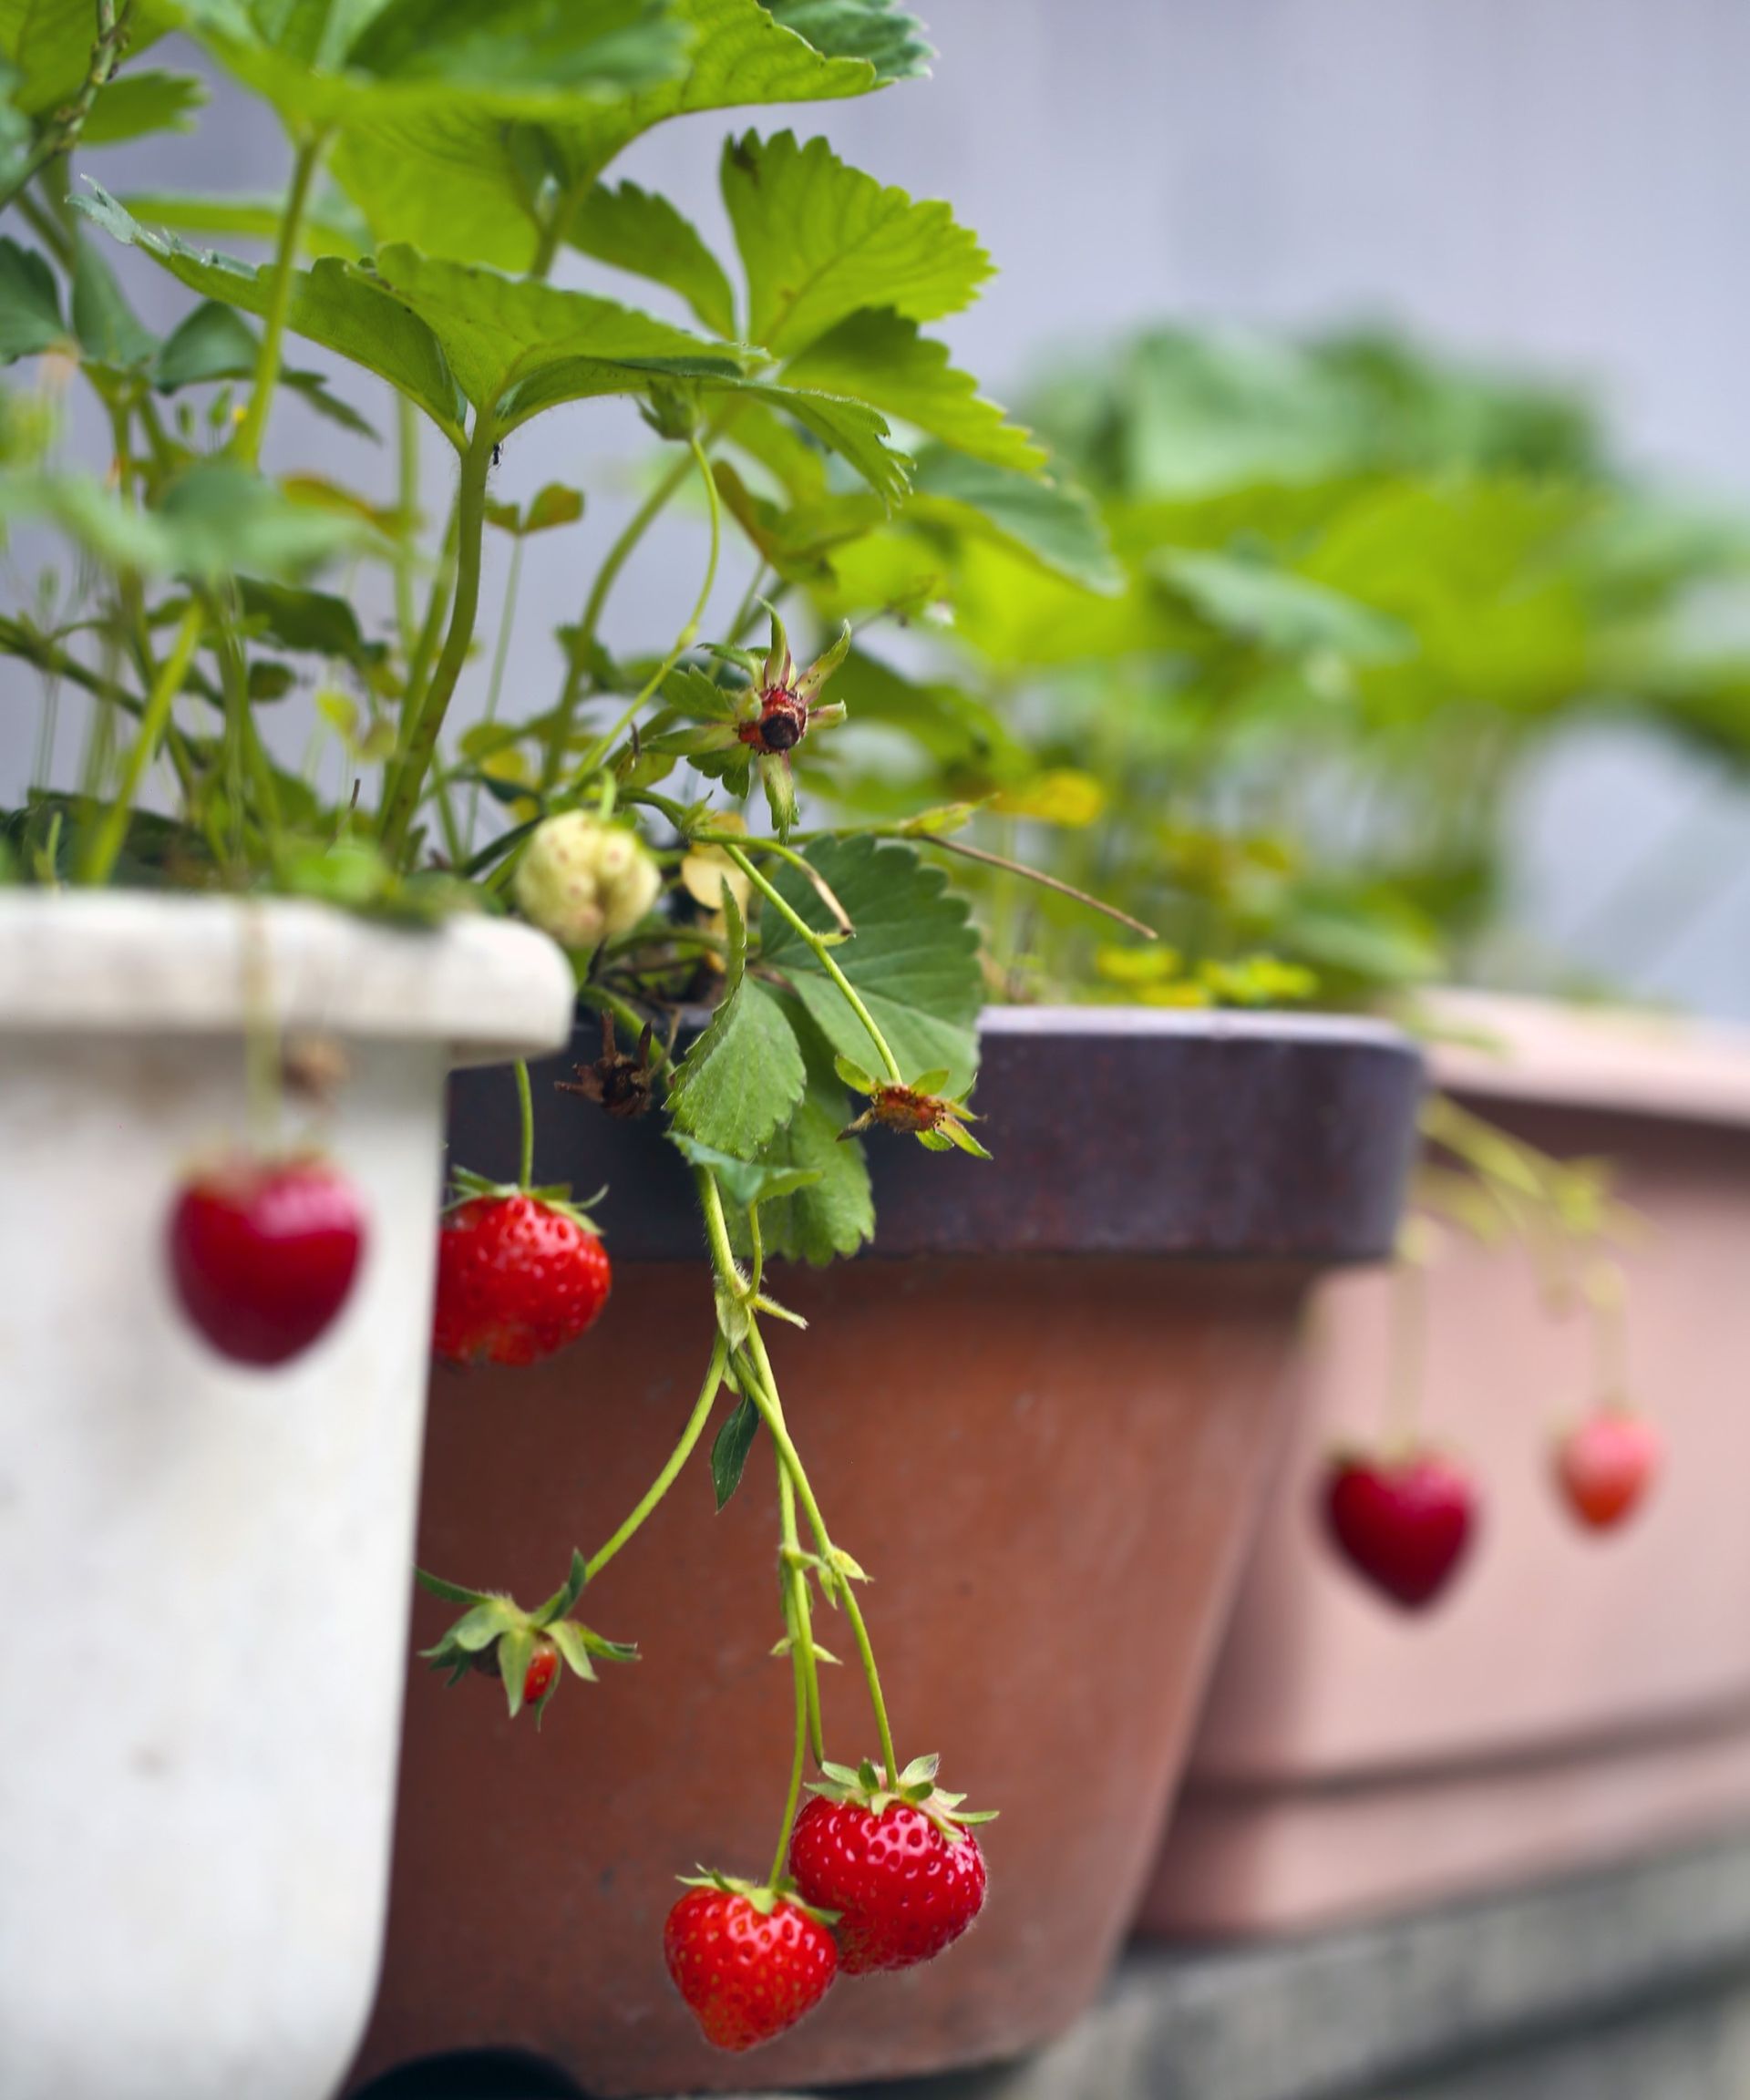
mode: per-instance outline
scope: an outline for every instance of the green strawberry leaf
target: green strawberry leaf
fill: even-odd
[[[612,189],[599,184],[587,194],[568,222],[567,237],[571,246],[601,262],[664,284],[679,294],[714,335],[727,338],[735,335],[734,294],[726,273],[694,226],[665,198],[628,182]]]
[[[135,370],[151,364],[158,350],[158,339],[139,321],[107,262],[95,247],[88,242],[79,244],[74,267],[71,303],[72,325],[87,360],[121,370]]]
[[[788,1195],[776,1197],[762,1206],[760,1219],[764,1246],[773,1259],[804,1261],[818,1267],[850,1255],[873,1236],[875,1219],[866,1154],[860,1139],[840,1140],[839,1134],[852,1112],[842,1086],[835,1080],[832,1049],[799,1004],[785,1002],[792,1028],[802,1046],[808,1076],[806,1091],[795,1112],[762,1149],[763,1161],[809,1170],[813,1178]]]
[[[1034,475],[1045,467],[1046,454],[1020,426],[1008,422],[1002,408],[978,396],[976,380],[952,367],[946,345],[921,335],[917,324],[887,308],[856,312],[790,361],[784,371],[787,384],[854,397],[906,420],[957,450],[1007,470]]]
[[[87,0],[0,0],[0,57],[21,76],[11,98],[18,109],[29,116],[45,116],[71,101],[83,85],[89,67],[95,35],[95,11]],[[138,0],[129,18],[129,53],[138,55],[178,25],[178,8],[160,0]],[[118,79],[100,95],[98,107],[122,84]]]
[[[53,272],[44,257],[8,238],[0,238],[0,365],[67,345],[71,333],[61,316],[58,290]]]
[[[940,445],[921,451],[916,462],[909,516],[938,519],[952,529],[1001,540],[1046,569],[1103,596],[1116,596],[1125,588],[1125,572],[1113,555],[1096,510],[1086,495],[1073,486],[1012,471]]]
[[[17,470],[0,478],[0,521],[30,518],[54,524],[101,562],[150,575],[192,575],[210,580],[247,571],[273,578],[295,576],[335,553],[373,543],[362,523],[287,498],[273,483],[222,459],[198,462],[167,489],[160,510],[149,512],[124,504],[109,488],[86,477]]]
[[[729,1205],[742,1212],[792,1193],[820,1179],[818,1169],[766,1161],[753,1162],[733,1157],[675,1131],[669,1138],[690,1164],[711,1170]]]
[[[744,1159],[754,1157],[792,1110],[804,1091],[805,1074],[801,1052],[779,1002],[763,984],[746,975],[746,933],[733,892],[725,885],[722,905],[730,935],[725,994],[706,1028],[689,1050],[669,1091],[668,1105],[674,1126],[684,1134],[716,1150]]]
[[[464,398],[434,333],[375,276],[337,259],[326,258],[293,274],[288,326],[386,380],[425,411],[458,449],[466,443]],[[262,318],[269,303],[271,272],[210,252],[195,250],[173,235],[151,232],[139,223],[99,184],[89,182],[91,195],[73,200],[82,211],[120,242],[139,247],[190,289]]]
[[[425,256],[398,243],[382,251],[375,259],[375,280],[427,325],[468,399],[478,408],[499,413],[507,432],[547,406],[593,396],[645,392],[659,379],[740,377],[736,355],[696,335],[612,302],[527,280],[516,280],[478,266]]]
[[[194,129],[193,114],[208,101],[207,85],[197,77],[149,69],[125,72],[113,78],[100,93],[78,136],[81,150],[125,142],[150,134],[165,132],[189,133]]]
[[[808,40],[816,49],[833,57],[865,59],[874,67],[880,84],[927,75],[933,50],[926,40],[921,23],[890,0],[765,0],[772,17]]]
[[[821,138],[802,145],[788,130],[764,141],[753,132],[726,144],[720,181],[750,291],[746,335],[777,355],[800,352],[860,309],[880,305],[915,322],[960,312],[975,295],[993,267],[973,233],[956,224],[946,203],[918,201],[842,162]]]
[[[318,125],[370,130],[396,114],[415,113],[435,127],[486,116],[503,121],[566,107],[567,100],[645,88],[678,70],[685,59],[685,30],[663,0],[592,0],[588,8],[553,5],[553,0],[496,0],[489,11],[473,0],[352,0],[345,6],[271,0],[181,0],[191,17],[190,27],[241,82],[270,101],[294,128]]]
[[[754,1402],[744,1395],[735,1411],[725,1420],[713,1445],[711,1465],[716,1507],[720,1512],[739,1487],[746,1463],[761,1420]]]
[[[907,67],[901,15],[880,24],[881,0],[841,0],[842,18],[823,27],[834,43],[818,48],[756,0],[675,0],[671,14],[688,39],[683,69],[635,92],[609,98],[571,94],[508,123],[498,111],[451,100],[440,108],[386,107],[341,139],[333,162],[336,177],[369,218],[377,241],[408,240],[427,253],[483,262],[520,273],[536,256],[542,209],[577,210],[617,153],[654,125],[696,110],[835,99],[870,92]],[[868,50],[850,50],[860,30]]]
[[[1212,552],[1162,551],[1150,561],[1151,570],[1184,602],[1220,631],[1284,654],[1326,649],[1363,663],[1398,660],[1414,652],[1415,635],[1396,620],[1325,585],[1261,562]]]
[[[831,951],[835,961],[861,996],[904,1072],[945,1065],[957,1096],[970,1087],[977,1065],[977,1020],[983,992],[977,942],[964,901],[951,891],[941,870],[923,864],[911,847],[856,837],[816,839],[805,856],[835,893],[857,930],[853,938]],[[769,911],[762,920],[762,959],[783,973],[835,1051],[866,1071],[880,1069],[880,1060],[869,1034],[805,942],[777,913]],[[797,914],[820,932],[833,930],[830,912],[805,875],[785,863],[772,880]]]
[[[129,192],[118,205],[136,221],[173,233],[210,235],[276,243],[283,223],[286,201],[283,195],[239,193],[216,196],[174,191]],[[355,209],[343,197],[334,193],[306,203],[301,224],[301,249],[309,257],[333,256],[353,261],[367,252],[372,244],[370,231]]]

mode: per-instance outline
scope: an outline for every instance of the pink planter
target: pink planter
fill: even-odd
[[[1485,1493],[1483,1534],[1447,1600],[1421,1618],[1392,1611],[1336,1563],[1319,1532],[1313,1500],[1323,1455],[1333,1443],[1378,1433],[1392,1286],[1378,1271],[1322,1284],[1304,1371],[1309,1388],[1219,1666],[1184,1791],[1141,1916],[1145,1929],[1168,1934],[1246,1934],[1306,1927],[1582,1867],[1750,1814],[1750,1035],[1456,996],[1442,1010],[1498,1037],[1506,1054],[1446,1051],[1434,1059],[1437,1080],[1479,1110],[1554,1154],[1610,1156],[1621,1194],[1652,1222],[1652,1233],[1624,1253],[1632,1394],[1664,1431],[1668,1459],[1651,1502],[1620,1533],[1582,1535],[1554,1496],[1548,1468],[1551,1433],[1590,1399],[1590,1333],[1580,1317],[1551,1318],[1523,1252],[1483,1251],[1453,1234],[1430,1278],[1426,1425],[1469,1457]]]

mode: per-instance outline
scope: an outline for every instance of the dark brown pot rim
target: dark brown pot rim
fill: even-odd
[[[1080,1007],[988,1008],[981,1018],[980,1135],[995,1156],[990,1163],[927,1152],[909,1139],[874,1131],[868,1143],[878,1220],[873,1258],[1025,1254],[1286,1260],[1322,1265],[1378,1260],[1390,1253],[1414,1149],[1424,1070],[1418,1047],[1387,1023],[1342,1016]],[[617,1123],[591,1104],[556,1094],[551,1082],[599,1054],[599,1024],[585,1017],[566,1056],[535,1065],[538,1176],[588,1193],[609,1185],[601,1220],[616,1261],[704,1259],[688,1169],[662,1135],[660,1117]],[[518,1136],[514,1094],[504,1075],[468,1074],[454,1081],[450,1133],[453,1161],[491,1175],[514,1176]]]

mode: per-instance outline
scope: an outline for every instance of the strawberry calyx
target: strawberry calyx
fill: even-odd
[[[444,1216],[477,1200],[505,1200],[523,1196],[561,1216],[600,1239],[602,1231],[590,1214],[590,1208],[601,1202],[609,1191],[605,1185],[582,1204],[572,1199],[569,1184],[524,1187],[515,1183],[498,1182],[466,1168],[456,1168],[451,1171],[452,1195],[444,1207]]]
[[[987,1159],[992,1156],[965,1126],[979,1120],[962,1100],[944,1093],[951,1076],[946,1068],[931,1070],[907,1085],[876,1078],[841,1055],[834,1059],[838,1076],[848,1088],[867,1099],[869,1106],[838,1135],[841,1142],[875,1125],[913,1137],[926,1148],[937,1151],[957,1148],[974,1157]]]
[[[676,1877],[683,1886],[712,1889],[742,1897],[762,1916],[770,1918],[780,1904],[789,1905],[822,1926],[830,1928],[839,1921],[840,1912],[812,1904],[801,1896],[794,1880],[786,1875],[774,1882],[755,1882],[699,1865],[695,1875]]]
[[[575,1550],[565,1583],[533,1611],[523,1610],[509,1593],[469,1589],[416,1568],[416,1579],[430,1594],[468,1607],[421,1656],[455,1685],[475,1670],[500,1676],[512,1720],[523,1708],[530,1665],[539,1652],[555,1651],[563,1668],[555,1671],[534,1705],[539,1721],[566,1671],[589,1683],[596,1680],[594,1658],[626,1663],[640,1659],[636,1645],[611,1641],[569,1615],[587,1582],[588,1570],[582,1553]]]
[[[959,1843],[969,1835],[967,1827],[996,1819],[997,1811],[966,1811],[962,1806],[966,1795],[941,1790],[935,1784],[940,1760],[934,1754],[910,1761],[890,1786],[875,1763],[866,1758],[855,1768],[823,1761],[823,1780],[809,1783],[809,1792],[829,1801],[860,1806],[877,1817],[891,1806],[904,1804],[922,1813],[952,1845]]]

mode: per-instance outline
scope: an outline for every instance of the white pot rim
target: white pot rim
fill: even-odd
[[[493,1063],[561,1049],[569,1038],[576,999],[571,967],[554,943],[528,925],[464,913],[427,929],[369,921],[314,901],[112,890],[0,890],[0,1033],[234,1034],[244,1028],[247,1014],[246,961],[251,938],[259,941],[273,1020],[278,1026],[356,1038],[442,1042],[457,1065]]]

